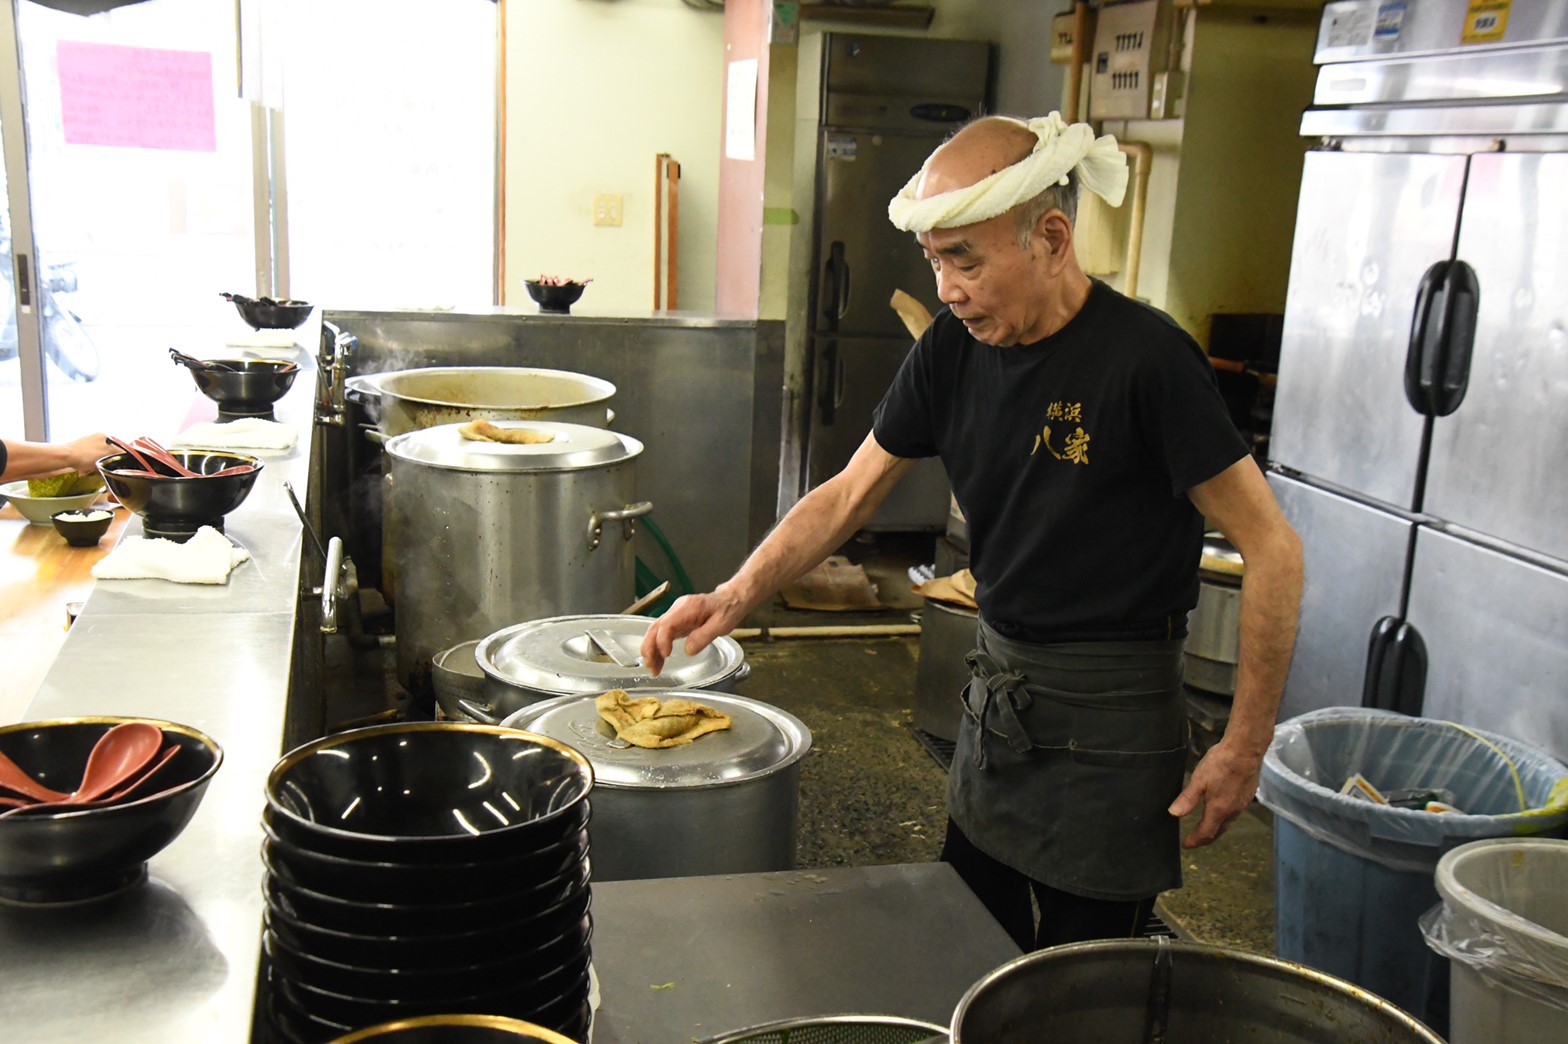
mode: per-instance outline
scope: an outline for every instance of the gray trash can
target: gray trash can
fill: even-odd
[[[1568,825],[1568,768],[1538,749],[1491,732],[1373,709],[1345,707],[1315,711],[1279,724],[1263,765],[1257,797],[1275,816],[1276,954],[1361,985],[1444,1032],[1448,1014],[1448,973],[1444,963],[1427,949],[1418,921],[1438,900],[1433,878],[1439,859],[1450,850],[1477,839],[1526,835],[1560,836]],[[1382,805],[1339,794],[1340,787],[1356,772],[1384,792],[1425,788],[1446,790],[1461,813],[1440,813]]]
[[[1568,1041],[1568,839],[1494,839],[1464,844],[1443,856],[1437,867],[1436,886],[1444,901],[1420,920],[1429,947],[1450,959],[1451,991],[1450,1041],[1454,1044],[1489,1044],[1496,1041],[1529,1041],[1533,1044],[1563,1044]]]

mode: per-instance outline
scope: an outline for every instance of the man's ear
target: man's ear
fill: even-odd
[[[1073,236],[1073,228],[1065,213],[1058,209],[1051,209],[1041,216],[1036,227],[1036,233],[1046,250],[1049,270],[1053,275],[1059,272],[1071,255]]]

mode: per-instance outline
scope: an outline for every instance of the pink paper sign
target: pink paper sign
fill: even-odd
[[[216,136],[211,54],[205,52],[166,50],[60,40],[57,53],[61,96],[64,141],[73,144],[216,152]]]

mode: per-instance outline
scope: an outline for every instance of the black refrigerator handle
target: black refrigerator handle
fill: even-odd
[[[829,257],[824,270],[823,289],[823,313],[832,326],[847,315],[849,307],[850,283],[850,271],[845,256],[845,245],[843,241],[835,241],[830,245]]]
[[[821,355],[817,370],[817,408],[819,423],[824,426],[831,426],[835,423],[837,410],[842,404],[844,393],[844,366],[836,339],[829,339]]]
[[[1479,304],[1479,286],[1475,270],[1464,261],[1435,262],[1423,275],[1417,293],[1406,359],[1405,386],[1407,401],[1423,416],[1440,417],[1452,414],[1463,401],[1467,389]]]
[[[1381,619],[1374,625],[1369,642],[1362,698],[1362,706],[1417,716],[1422,711],[1428,662],[1424,641],[1414,626],[1396,617],[1388,616]]]

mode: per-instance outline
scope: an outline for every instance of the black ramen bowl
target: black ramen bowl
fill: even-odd
[[[240,417],[270,417],[274,403],[287,393],[301,370],[295,362],[272,360],[236,360],[206,360],[219,363],[228,368],[189,366],[190,373],[198,389],[217,404],[221,415]]]
[[[223,518],[246,500],[263,466],[257,457],[230,452],[173,449],[170,454],[198,476],[181,477],[148,456],[157,477],[128,473],[143,471],[142,463],[126,452],[99,459],[98,468],[112,494],[125,506],[142,517],[145,534],[183,542],[204,525],[223,531]],[[223,476],[214,473],[238,466],[249,466],[249,470]]]
[[[55,513],[51,517],[51,522],[56,530],[70,546],[82,548],[96,546],[107,532],[114,519],[114,511],[108,508],[79,508]]]
[[[586,287],[586,283],[572,282],[561,284],[547,284],[530,280],[524,283],[529,296],[540,306],[540,312],[560,314],[569,314],[569,309],[582,295]]]
[[[78,901],[112,894],[146,877],[146,861],[173,841],[190,822],[224,756],[213,739],[190,727],[152,719],[113,717],[85,717],[21,723],[0,728],[0,751],[42,784],[60,791],[73,791],[80,782],[89,753],[100,737],[113,726],[128,721],[148,721],[163,730],[165,746],[174,745],[180,749],[145,785],[145,794],[118,803],[62,809],[32,808],[0,819],[0,899],[21,903],[57,903]]]
[[[468,1014],[451,1014],[405,1019],[366,1028],[332,1040],[328,1044],[519,1044],[523,1042],[538,1042],[542,1044],[574,1044],[573,1039],[532,1023],[500,1016]]]
[[[450,897],[443,893],[435,895],[436,902],[398,903],[343,899],[310,889],[293,880],[271,860],[271,853],[264,848],[263,857],[269,869],[263,884],[268,907],[292,925],[305,930],[317,929],[332,934],[317,951],[327,956],[327,946],[340,942],[350,948],[372,937],[391,946],[418,940],[437,946],[435,936],[466,935],[495,929],[511,929],[514,943],[548,939],[585,912],[591,895],[589,885],[590,869],[585,862],[577,879],[559,882],[552,893],[518,897],[509,894]]]
[[[368,727],[331,735],[296,748],[275,765],[265,784],[272,828],[287,845],[372,862],[463,862],[520,857],[576,832],[585,823],[587,798],[593,782],[592,767],[582,754],[552,739],[500,726],[442,722],[412,722]]]
[[[281,300],[266,298],[255,299],[231,294],[229,298],[246,323],[256,330],[271,329],[296,329],[304,323],[313,309],[313,305],[307,302],[287,299]]]
[[[429,904],[440,897],[507,897],[543,893],[553,884],[574,878],[586,863],[589,847],[587,825],[569,835],[519,856],[458,863],[376,862],[339,856],[299,847],[286,841],[272,826],[273,814],[270,809],[263,812],[263,824],[267,837],[263,851],[269,865],[291,882],[320,893],[363,902]]]
[[[468,967],[532,954],[541,959],[559,959],[585,947],[592,931],[591,891],[587,889],[555,907],[518,923],[501,919],[483,927],[451,934],[399,934],[385,925],[368,925],[360,933],[330,929],[300,919],[296,911],[302,908],[283,886],[271,882],[266,888],[267,901],[264,916],[267,929],[290,951],[355,967],[430,969]]]

